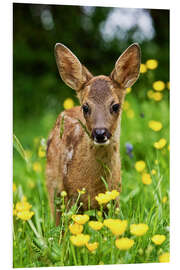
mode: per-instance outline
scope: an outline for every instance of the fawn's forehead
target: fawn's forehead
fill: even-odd
[[[97,78],[95,78],[89,86],[89,89],[87,97],[91,100],[96,103],[102,104],[103,103],[112,97],[113,95],[111,84],[110,80],[104,76],[100,76]]]

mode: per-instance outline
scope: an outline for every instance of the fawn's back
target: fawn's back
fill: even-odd
[[[105,187],[102,178],[107,182],[109,189],[121,190],[120,161],[119,149],[120,143],[120,121],[123,103],[127,87],[131,87],[137,79],[139,75],[140,59],[140,50],[137,44],[132,45],[120,56],[115,65],[115,67],[110,76],[94,76],[85,68],[71,51],[59,42],[55,47],[56,60],[61,77],[67,85],[76,90],[81,106],[72,108],[61,113],[58,117],[55,125],[49,137],[47,147],[47,157],[46,176],[50,202],[52,212],[54,212],[54,196],[60,196],[62,189],[67,192],[67,201],[70,200],[70,206],[76,201],[78,194],[78,190],[86,189],[86,193],[81,196],[82,207],[85,211],[88,207],[97,208],[98,206],[95,196],[100,193],[105,191]],[[58,224],[60,215],[56,212],[56,224]]]

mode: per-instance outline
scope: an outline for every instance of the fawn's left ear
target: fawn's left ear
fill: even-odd
[[[115,67],[110,76],[112,80],[116,81],[121,87],[121,88],[125,88],[124,89],[132,86],[138,78],[139,76],[140,67],[141,59],[141,53],[139,45],[136,43],[134,43],[125,50],[123,54],[119,57],[115,65]]]

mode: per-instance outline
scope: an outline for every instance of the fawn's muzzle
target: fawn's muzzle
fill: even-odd
[[[99,144],[104,143],[106,143],[109,139],[111,136],[110,132],[105,128],[94,128],[92,132],[92,137],[95,142]]]

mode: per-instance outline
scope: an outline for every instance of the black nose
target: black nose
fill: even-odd
[[[107,129],[105,128],[94,128],[92,132],[92,136],[94,140],[95,139],[98,143],[99,141],[99,143],[107,141],[107,138],[108,140],[111,136],[111,135]]]

